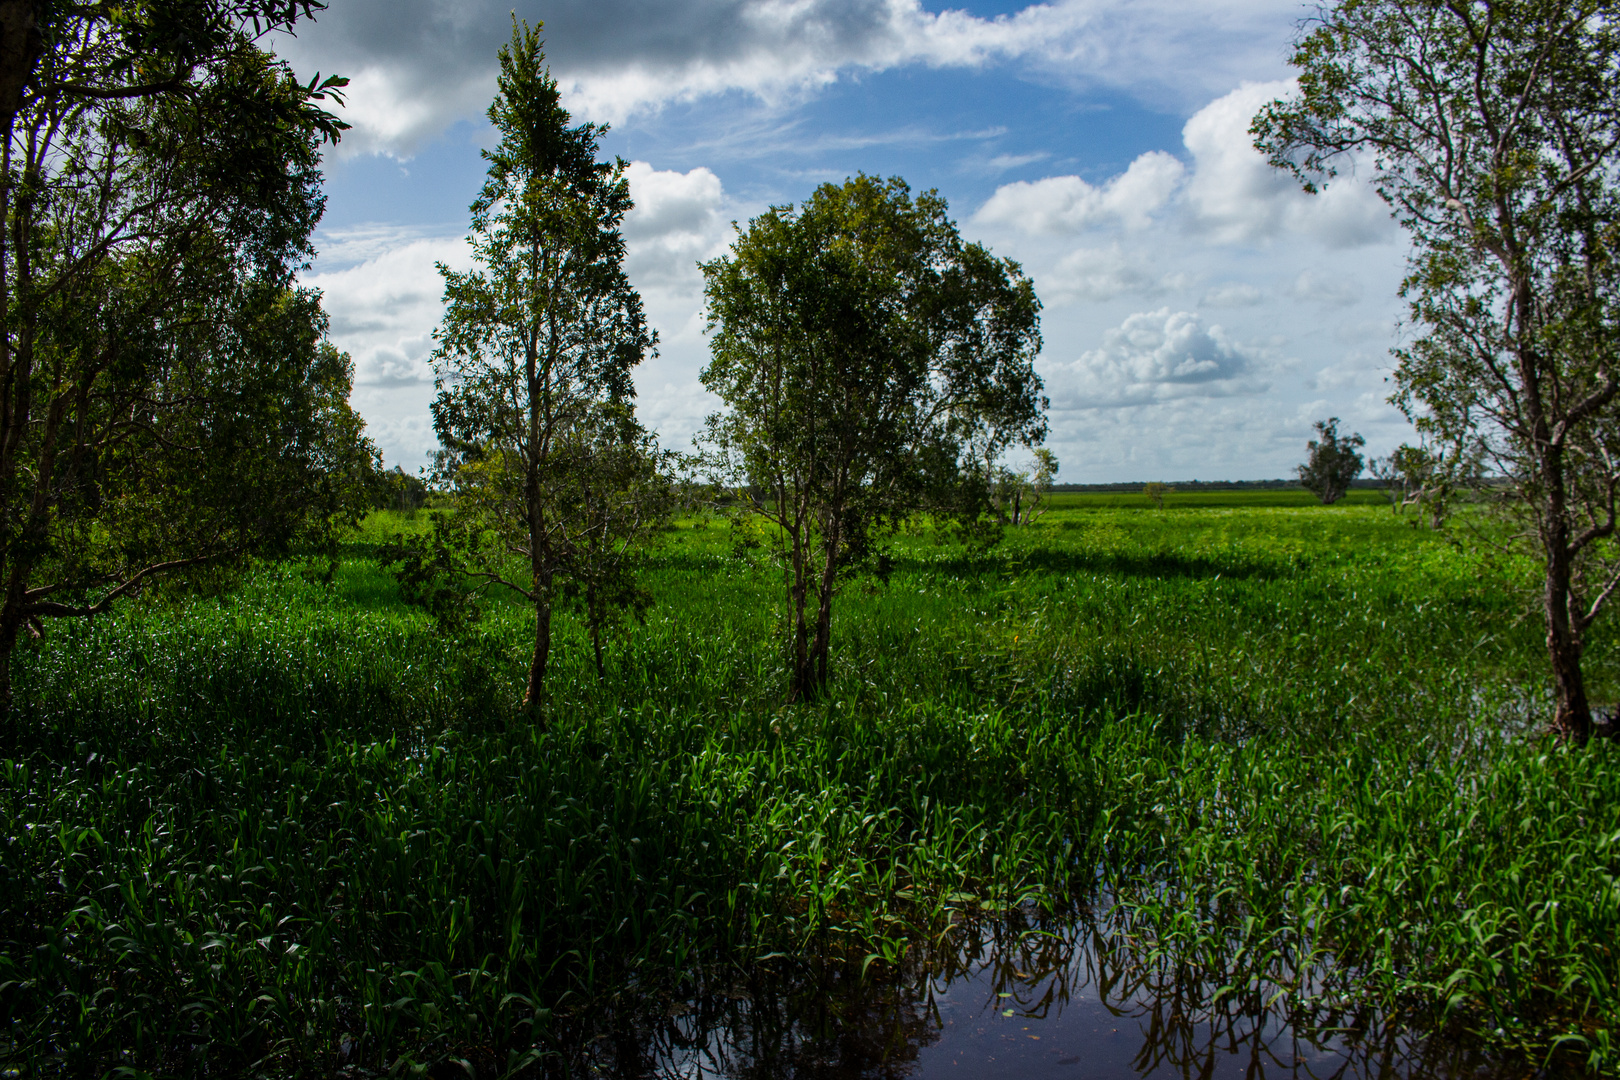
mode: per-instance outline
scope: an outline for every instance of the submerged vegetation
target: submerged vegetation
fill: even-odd
[[[461,1061],[481,1075],[561,1069],[601,1035],[624,1063],[653,1042],[648,1023],[737,980],[825,970],[887,986],[978,924],[1104,911],[1114,964],[1183,987],[1182,1011],[1214,1013],[1240,999],[1328,1022],[1350,1003],[1423,1030],[1447,1027],[1484,1046],[1613,1073],[1620,1004],[1612,942],[1620,925],[1620,761],[1606,743],[1566,749],[1536,736],[1552,711],[1535,622],[1512,598],[1521,567],[1487,567],[1378,507],[1181,506],[1172,494],[1162,512],[1066,500],[989,552],[906,536],[887,582],[847,594],[824,699],[784,707],[779,572],[749,563],[728,526],[701,518],[667,531],[639,570],[656,606],[596,664],[583,619],[559,615],[545,725],[519,707],[534,625],[521,604],[497,604],[456,636],[404,602],[376,556],[396,531],[427,524],[378,513],[351,543],[330,582],[293,564],[265,564],[221,596],[173,590],[54,632],[19,655],[14,683],[31,741],[0,777],[0,1064],[32,1074],[356,1074]],[[1620,689],[1611,642],[1588,653],[1595,696]]]

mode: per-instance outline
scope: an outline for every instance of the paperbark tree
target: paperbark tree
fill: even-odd
[[[1008,465],[992,462],[986,464],[985,471],[989,478],[989,502],[994,519],[999,523],[1015,527],[1030,524],[1043,515],[1049,507],[1051,488],[1059,468],[1058,459],[1048,447],[1034,447],[1032,451],[1032,460],[1026,469],[1015,469]]]
[[[1396,401],[1450,462],[1480,461],[1507,480],[1515,497],[1506,504],[1543,573],[1539,592],[1556,700],[1552,728],[1569,740],[1585,740],[1593,725],[1581,665],[1586,636],[1620,583],[1620,554],[1614,544],[1620,460],[1616,246],[1620,229],[1620,9],[1602,0],[1343,0],[1322,11],[1294,52],[1300,92],[1267,108],[1254,121],[1257,146],[1315,190],[1351,155],[1365,165],[1407,233],[1412,248],[1404,290],[1419,337],[1398,356]]]
[[[1307,448],[1307,461],[1296,468],[1302,486],[1317,496],[1324,505],[1330,505],[1342,498],[1363,469],[1363,458],[1359,451],[1366,444],[1360,433],[1341,438],[1337,431],[1338,418],[1334,417],[1324,422],[1318,421],[1314,426],[1319,438],[1309,441]]]
[[[1442,529],[1457,494],[1468,487],[1476,486],[1480,479],[1477,462],[1451,460],[1443,450],[1433,450],[1428,447],[1402,444],[1386,458],[1369,462],[1369,468],[1382,483],[1393,512],[1399,514],[1413,506],[1427,516],[1430,529],[1436,531]]]
[[[432,407],[436,432],[454,457],[447,462],[458,515],[466,528],[462,551],[474,561],[457,571],[522,594],[535,608],[535,638],[523,702],[532,709],[543,701],[554,608],[569,581],[582,585],[593,606],[590,624],[597,633],[606,623],[601,603],[634,596],[621,577],[607,574],[609,564],[627,573],[629,564],[606,557],[654,524],[640,510],[608,511],[608,502],[650,509],[636,485],[643,472],[622,466],[648,443],[631,412],[632,370],[654,346],[638,295],[625,277],[621,220],[632,205],[624,164],[596,159],[602,127],[572,124],[545,63],[539,29],[514,24],[513,40],[500,52],[499,90],[488,116],[502,138],[489,152],[489,176],[472,208],[472,245],[481,268],[461,274],[442,267],[447,307],[435,356],[440,391]],[[511,574],[505,560],[523,560],[523,575]],[[477,537],[494,537],[494,547],[478,544]]]
[[[48,617],[97,614],[166,570],[311,539],[310,523],[341,515],[353,490],[342,481],[306,485],[323,459],[367,466],[369,451],[347,406],[347,360],[318,345],[326,326],[315,295],[291,290],[292,273],[312,254],[308,237],[320,214],[319,148],[344,126],[316,104],[343,80],[300,84],[256,44],[256,34],[291,24],[319,4],[197,2],[117,5],[0,2],[0,304],[6,315],[0,334],[0,703],[9,724],[9,659],[22,633],[39,633]]]
[[[788,595],[790,701],[813,699],[828,682],[832,608],[842,574],[877,560],[884,532],[910,516],[928,509],[975,519],[991,508],[981,461],[995,460],[1014,442],[1033,447],[1045,437],[1044,400],[1033,363],[1039,349],[1038,298],[1017,265],[961,240],[936,192],[913,198],[904,182],[859,176],[840,185],[824,184],[800,207],[773,207],[740,232],[731,253],[703,265],[713,354],[701,380],[727,407],[708,419],[704,443],[712,470],[773,528]]]

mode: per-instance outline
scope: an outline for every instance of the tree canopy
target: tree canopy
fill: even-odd
[[[817,695],[828,677],[831,607],[841,574],[875,564],[884,532],[923,510],[970,522],[989,509],[990,487],[981,465],[1013,445],[1035,446],[1045,437],[1045,399],[1033,363],[1040,347],[1037,295],[1017,265],[961,240],[941,197],[930,191],[914,197],[903,180],[863,176],[818,188],[800,207],[773,206],[739,233],[730,253],[703,265],[712,356],[701,381],[726,407],[707,421],[703,443],[714,473],[746,495],[747,505],[778,527],[790,601],[791,698]]]
[[[197,1],[185,4],[91,5],[0,3],[0,120],[5,128],[0,174],[0,301],[6,313],[0,355],[0,681],[19,635],[50,616],[95,614],[166,569],[327,541],[333,522],[358,510],[373,454],[347,401],[351,372],[347,359],[323,343],[326,323],[315,294],[294,287],[293,276],[312,253],[309,236],[323,209],[318,168],[321,145],[337,138],[344,125],[319,105],[343,80],[300,82],[257,44],[256,35],[305,17],[319,4]]]
[[[1253,123],[1258,147],[1315,191],[1349,162],[1368,172],[1411,239],[1409,270],[1403,289],[1418,336],[1398,353],[1395,397],[1442,460],[1460,468],[1480,466],[1507,479],[1514,496],[1503,505],[1544,570],[1540,591],[1557,704],[1552,726],[1570,739],[1586,739],[1592,720],[1580,666],[1587,633],[1620,582],[1620,553],[1614,544],[1620,469],[1620,416],[1616,403],[1620,216],[1620,12],[1607,0],[1339,0],[1310,23],[1292,59],[1300,73],[1298,94],[1267,107]]]
[[[1316,495],[1324,505],[1331,505],[1347,493],[1351,484],[1363,471],[1364,461],[1360,451],[1366,442],[1360,434],[1341,437],[1338,432],[1338,418],[1334,417],[1314,424],[1318,437],[1307,444],[1307,461],[1296,469],[1302,486]]]

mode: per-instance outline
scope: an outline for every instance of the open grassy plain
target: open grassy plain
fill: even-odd
[[[1187,491],[1172,490],[1164,496],[1164,509],[1194,509],[1255,510],[1273,508],[1308,509],[1320,506],[1316,496],[1301,487],[1271,489]],[[1154,502],[1139,491],[1114,492],[1055,492],[1050,497],[1052,510],[1092,510],[1155,509]],[[1352,506],[1366,507],[1379,506],[1388,507],[1388,501],[1380,490],[1352,489],[1336,504],[1341,509]]]
[[[851,582],[835,613],[834,692],[816,706],[783,707],[779,577],[735,556],[726,524],[687,520],[648,556],[645,580],[657,604],[596,676],[582,631],[565,619],[544,728],[516,713],[532,624],[504,601],[455,639],[403,604],[374,553],[401,518],[374,516],[329,583],[299,565],[263,565],[220,596],[150,596],[100,620],[59,628],[20,656],[15,685],[30,744],[0,771],[0,1065],[31,1075],[356,1075],[464,1062],[480,1076],[557,1066],[582,1039],[628,1030],[759,966],[820,965],[877,980],[910,978],[921,958],[968,923],[1106,910],[1122,963],[1174,975],[1192,1011],[1255,995],[1309,1017],[1374,1007],[1505,1050],[1617,1071],[1620,1022],[1620,757],[1610,745],[1564,751],[1534,736],[1547,711],[1537,619],[1513,595],[1511,566],[1486,566],[1377,505],[1306,506],[1290,492],[1171,496],[1161,513],[1136,496],[1072,496],[986,554],[906,536],[887,583]],[[1599,701],[1620,695],[1613,636],[1593,644],[1588,673]]]

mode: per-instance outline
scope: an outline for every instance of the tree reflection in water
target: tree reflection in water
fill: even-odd
[[[1217,950],[1152,948],[1136,935],[1128,917],[1116,909],[1053,917],[1024,910],[1008,918],[959,920],[928,949],[912,945],[898,964],[873,963],[862,978],[863,957],[834,948],[796,959],[777,957],[740,972],[699,975],[700,990],[686,999],[596,1010],[561,1027],[545,1071],[558,1076],[836,1080],[1005,1076],[1116,1080],[1140,1077],[1349,1080],[1554,1076],[1522,1061],[1489,1057],[1462,1039],[1415,1030],[1409,1017],[1390,1016],[1359,1002],[1354,973],[1315,967],[1280,981],[1234,975],[1244,958]]]

